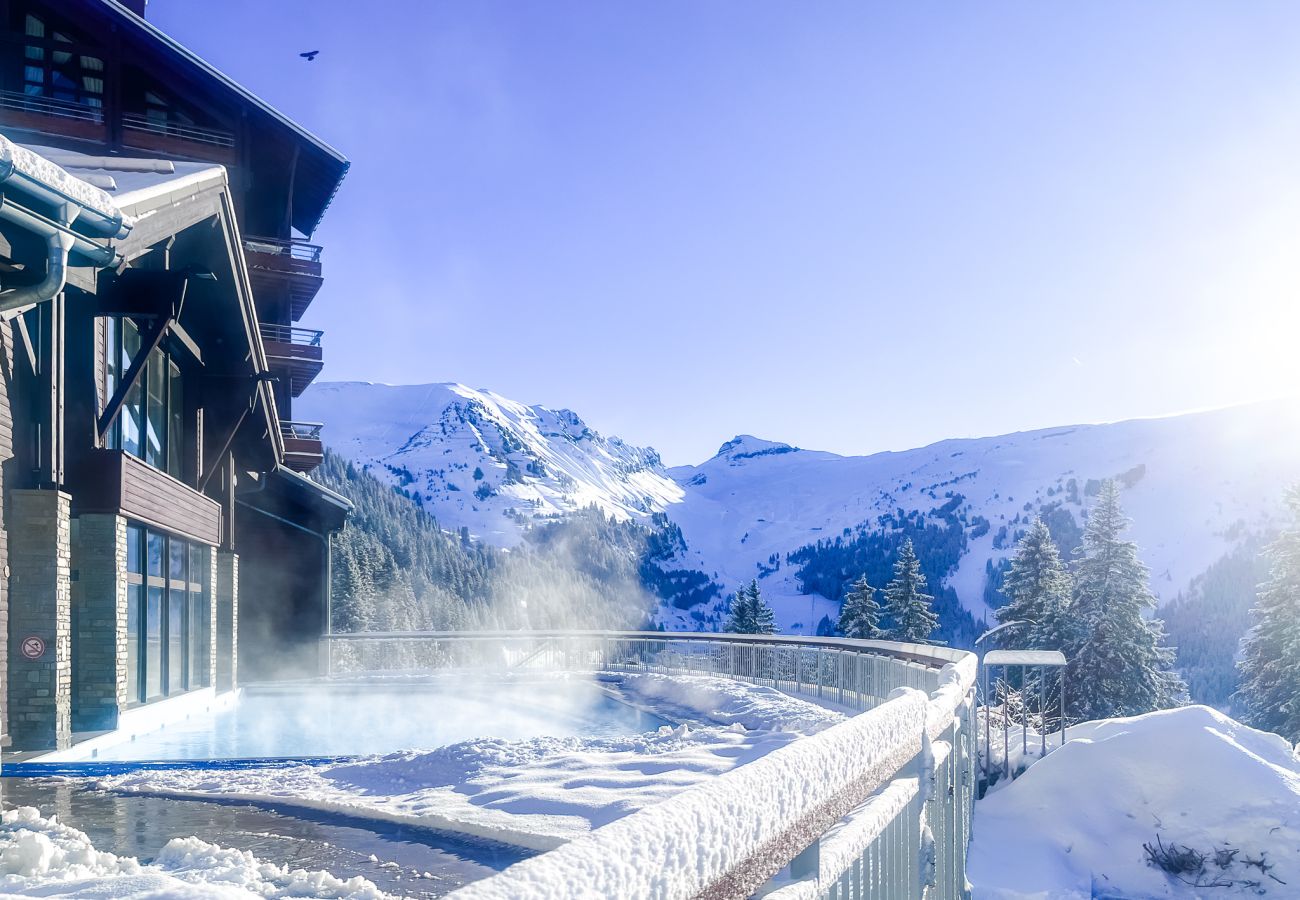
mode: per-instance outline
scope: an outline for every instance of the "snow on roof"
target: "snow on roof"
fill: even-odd
[[[984,666],[1007,666],[1011,665],[1026,666],[1065,666],[1067,661],[1064,655],[1059,651],[1029,650],[994,650],[985,654],[983,660]]]
[[[200,162],[178,161],[162,158],[91,155],[58,148],[39,145],[27,145],[17,149],[98,192],[114,212],[126,208],[138,213],[147,202],[181,189],[194,187],[211,179],[225,179],[224,166]]]
[[[120,211],[107,192],[100,187],[70,172],[41,151],[47,148],[35,148],[17,145],[0,133],[0,160],[28,177],[109,218],[120,217]]]

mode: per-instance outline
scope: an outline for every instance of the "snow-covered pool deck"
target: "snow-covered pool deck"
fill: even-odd
[[[962,896],[974,781],[973,656],[944,648],[843,640],[730,635],[531,633],[334,636],[327,641],[326,695],[391,696],[375,706],[380,719],[433,720],[444,704],[427,696],[431,685],[455,695],[481,693],[475,702],[521,687],[533,693],[513,705],[550,724],[572,713],[572,695],[617,704],[620,714],[653,715],[670,723],[644,730],[644,720],[621,723],[605,735],[514,733],[492,738],[477,720],[469,738],[440,746],[329,760],[258,762],[215,770],[205,764],[100,773],[91,783],[111,793],[245,802],[413,825],[548,851],[461,889],[465,897],[747,897],[758,891],[781,897],[837,896],[956,898]],[[349,734],[367,725],[333,721],[306,703],[306,718],[288,723],[294,730],[316,721]],[[186,756],[206,747],[169,725],[163,744],[180,743]],[[266,694],[302,707],[303,684]],[[445,731],[440,738],[418,737],[415,747],[458,737]],[[579,714],[577,730],[600,727]],[[137,752],[156,738],[137,738]]]
[[[932,646],[829,638],[669,633],[449,633],[331,636],[322,649],[330,671],[463,669],[624,672],[678,678],[698,675],[761,686],[791,697],[810,697],[850,709],[857,714],[624,816],[455,894],[465,898],[621,897],[626,898],[748,897],[760,891],[783,898],[845,896],[958,898],[966,895],[965,860],[976,781],[973,713],[976,660],[971,653]]]

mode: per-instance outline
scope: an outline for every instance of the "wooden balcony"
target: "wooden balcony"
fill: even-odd
[[[323,280],[321,272],[321,247],[304,241],[249,236],[243,238],[244,251],[255,296],[265,295],[273,296],[287,288],[290,314],[293,321],[299,320],[320,289]]]
[[[220,504],[186,484],[134,456],[118,450],[95,449],[88,451],[78,470],[73,492],[73,511],[77,516],[86,513],[113,513],[211,545],[219,544],[222,532],[222,512]]]
[[[287,384],[292,397],[298,397],[320,373],[323,367],[321,339],[324,333],[318,330],[281,325],[262,324],[260,330],[263,344],[272,372]]]
[[[282,420],[279,425],[284,443],[284,466],[297,472],[307,473],[319,466],[323,459],[323,445],[321,437],[322,424],[288,421]]]
[[[7,131],[11,129],[77,138],[90,141],[103,142],[107,141],[107,128],[102,108],[14,91],[0,91],[0,125]]]
[[[193,125],[185,125],[153,119],[137,113],[123,113],[121,119],[123,144],[128,147],[146,150],[166,156],[196,157],[230,165],[237,161],[234,134],[223,129]]]

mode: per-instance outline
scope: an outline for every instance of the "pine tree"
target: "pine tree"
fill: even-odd
[[[1239,663],[1240,683],[1235,699],[1247,723],[1259,728],[1277,732],[1293,742],[1300,741],[1300,489],[1300,484],[1288,491],[1286,499],[1296,518],[1295,527],[1282,533],[1266,551],[1271,567],[1269,579],[1261,587],[1252,616],[1252,627],[1242,642],[1242,655]]]
[[[876,639],[881,637],[883,633],[880,628],[881,608],[875,597],[877,589],[870,585],[865,574],[852,584],[846,593],[838,623],[837,630],[845,637],[860,639]]]
[[[1023,621],[1025,625],[1013,630],[1008,644],[1025,649],[1061,649],[1069,632],[1070,580],[1050,531],[1041,518],[1036,518],[1028,531],[1018,544],[1016,553],[1004,578],[1002,591],[1010,601],[996,612],[1000,622]]]
[[[759,634],[772,634],[776,632],[773,610],[762,598],[760,589],[755,578],[749,586],[740,588],[735,594],[730,604],[730,615],[725,627],[726,631],[734,633]]]
[[[938,617],[931,608],[932,596],[924,593],[926,586],[926,579],[922,571],[910,537],[903,543],[893,569],[894,577],[884,590],[886,601],[885,608],[890,622],[889,637],[894,640],[918,643],[927,640],[938,624]]]
[[[1071,715],[1083,719],[1134,715],[1179,704],[1185,695],[1185,686],[1173,669],[1175,650],[1162,646],[1163,623],[1145,615],[1156,608],[1156,599],[1150,589],[1148,571],[1139,559],[1136,544],[1121,538],[1129,523],[1122,511],[1117,483],[1108,479],[1103,485],[1085,526],[1081,556],[1075,567],[1070,632],[1063,649],[1067,658]]]
[[[729,604],[729,617],[724,627],[725,631],[733,633],[753,633],[754,617],[747,589],[743,587],[735,592]]]

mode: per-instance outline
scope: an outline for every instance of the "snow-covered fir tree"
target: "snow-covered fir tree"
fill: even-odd
[[[1041,518],[1036,518],[1018,545],[1003,581],[1002,591],[1010,601],[996,612],[1001,623],[1017,621],[1027,623],[1012,630],[1005,643],[1010,646],[1027,649],[1062,649],[1068,633],[1071,582],[1049,528]]]
[[[1082,554],[1075,567],[1070,633],[1063,648],[1068,661],[1070,712],[1077,719],[1092,719],[1134,715],[1177,705],[1185,699],[1185,685],[1173,669],[1175,650],[1162,646],[1163,624],[1147,615],[1155,609],[1157,601],[1149,586],[1149,571],[1140,561],[1136,544],[1121,538],[1129,523],[1122,511],[1118,483],[1109,479],[1103,483],[1084,530]]]
[[[885,611],[889,621],[888,636],[894,640],[909,642],[922,642],[928,639],[938,624],[938,617],[931,608],[933,597],[924,593],[927,583],[910,538],[901,545],[898,558],[894,565],[894,576],[884,590],[886,600]]]
[[[725,627],[726,631],[736,633],[761,634],[772,634],[776,632],[774,612],[762,597],[756,578],[749,586],[740,588],[733,597],[730,606],[730,615]]]
[[[860,639],[879,639],[883,633],[879,627],[882,610],[876,599],[877,588],[871,586],[865,574],[850,586],[846,593],[837,626],[838,633],[846,637]]]
[[[1276,732],[1293,742],[1300,741],[1300,485],[1289,490],[1286,500],[1296,517],[1294,526],[1281,534],[1266,552],[1271,565],[1269,580],[1260,588],[1256,605],[1252,612],[1252,627],[1242,642],[1239,688],[1235,698],[1246,722],[1256,727]]]

